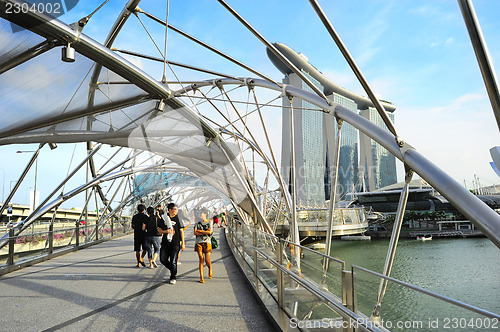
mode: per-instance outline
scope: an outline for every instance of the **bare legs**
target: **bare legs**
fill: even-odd
[[[212,269],[211,257],[211,253],[210,252],[205,254],[205,258],[206,264],[209,269],[209,279],[212,279],[213,274]]]
[[[158,268],[157,267],[159,266],[156,263],[158,255],[158,254],[159,253],[155,252],[152,258],[149,258],[150,267]]]
[[[145,266],[143,259],[147,253],[147,251],[146,250],[142,250],[142,256],[140,251],[136,251],[137,267],[144,266]]]
[[[200,283],[204,283],[203,272],[204,259],[203,254],[201,251],[197,251],[198,256],[199,260],[199,269],[200,279]]]
[[[210,258],[211,258],[211,253],[204,253],[200,251],[197,251],[198,256],[199,260],[200,283],[204,283],[203,271],[204,267],[204,263],[206,262],[206,264],[209,269],[209,278],[210,280],[213,276],[212,266]]]

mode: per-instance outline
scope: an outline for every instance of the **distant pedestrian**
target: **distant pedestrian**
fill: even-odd
[[[160,218],[162,218],[163,213],[164,215],[164,210],[162,209],[161,204],[159,204],[156,209],[156,215]]]
[[[213,221],[213,225],[218,225],[219,221],[219,214],[216,208],[214,211],[213,219],[212,217]]]
[[[136,267],[146,266],[143,259],[147,252],[144,243],[145,237],[145,233],[142,227],[143,224],[147,221],[148,217],[146,213],[146,207],[142,204],[138,204],[137,209],[138,213],[134,215],[132,219],[131,226],[134,230],[134,249],[137,261]],[[142,256],[141,253],[141,247],[142,249]]]
[[[199,216],[195,219],[194,234],[196,237],[194,251],[196,251],[198,255],[199,261],[199,265],[200,283],[204,283],[203,268],[204,270],[204,261],[209,269],[209,279],[212,279],[213,275],[211,260],[211,255],[212,249],[211,242],[211,238],[213,227],[213,222],[208,219],[207,220],[208,210],[209,209],[203,208],[199,211]]]
[[[168,212],[163,215],[164,226],[158,229],[159,233],[163,234],[160,252],[160,260],[163,265],[170,270],[170,284],[176,284],[178,254],[180,250],[184,251],[185,247],[184,233],[182,221],[179,219],[177,206],[173,203],[169,203],[167,207]]]
[[[225,226],[227,226],[227,213],[225,209],[225,208],[221,210],[219,221],[219,228]]]
[[[148,207],[147,210],[149,217],[147,221],[143,224],[143,228],[146,232],[145,243],[146,248],[148,252],[148,259],[150,264],[149,268],[157,268],[158,266],[156,262],[160,248],[161,235],[158,231],[158,227],[160,227],[163,223],[160,217],[159,218],[155,212],[155,209],[151,207]]]

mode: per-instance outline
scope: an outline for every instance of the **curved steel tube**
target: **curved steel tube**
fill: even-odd
[[[339,105],[330,105],[324,100],[315,94],[287,85],[276,85],[260,79],[245,79],[246,84],[272,89],[277,91],[281,91],[285,94],[301,98],[346,121],[384,147],[392,154],[406,164],[446,198],[456,208],[479,228],[496,246],[500,248],[500,216],[492,209],[465,188],[423,156],[407,143],[400,147],[397,142],[394,135],[371,122],[365,118]],[[204,86],[209,86],[213,84],[241,84],[242,80],[221,79],[217,80],[204,81],[193,84],[182,91],[175,91],[173,95],[178,95],[185,91],[189,91]]]
[[[246,84],[269,88],[304,99],[348,122],[383,146],[391,153],[405,163],[442,194],[461,212],[468,218],[487,236],[494,242],[496,246],[500,248],[500,216],[485,204],[412,148],[408,146],[399,147],[394,136],[355,113],[340,106],[334,104],[330,106],[326,100],[317,95],[289,86],[282,86],[258,79],[245,80]],[[21,26],[31,23],[41,24],[30,29],[34,32],[47,38],[53,38],[71,43],[77,51],[112,70],[139,87],[159,98],[164,99],[175,108],[184,106],[182,102],[173,98],[169,99],[172,94],[169,89],[110,50],[84,35],[78,33],[63,23],[41,14],[29,12],[8,18],[4,11],[0,10],[0,16],[4,17]],[[218,134],[192,111],[184,107],[184,115],[191,121],[196,120],[211,134],[217,138]],[[241,80],[222,79],[217,81],[223,84],[242,84]],[[5,9],[6,3],[18,3],[18,1],[10,0],[1,0],[0,9]],[[205,82],[206,86],[213,83]],[[196,88],[193,84],[189,89]],[[231,153],[228,148],[227,153]]]
[[[65,43],[70,43],[76,51],[118,74],[138,87],[150,93],[155,98],[164,100],[164,102],[174,109],[178,109],[187,120],[193,123],[199,123],[206,136],[212,139],[220,137],[218,133],[180,100],[172,98],[172,94],[168,87],[162,84],[147,74],[117,55],[109,49],[90,38],[73,29],[62,22],[43,14],[30,12],[17,14],[13,17],[7,17],[4,9],[7,3],[15,4],[20,2],[14,0],[0,0],[0,17],[3,17],[22,27],[31,27],[30,30],[46,38],[61,40]],[[223,140],[219,143],[229,157],[233,162],[235,169],[240,169],[243,167],[236,161],[236,157]],[[128,11],[135,9],[131,7],[139,2],[131,0],[125,10]],[[112,31],[108,37],[108,45],[116,36],[117,32]],[[115,25],[116,29],[124,24],[124,18],[120,18]],[[250,200],[254,204],[254,200]]]
[[[500,130],[500,95],[499,88],[493,65],[490,59],[489,53],[484,39],[471,0],[459,0],[458,2],[469,34],[484,81],[493,110],[496,121]]]

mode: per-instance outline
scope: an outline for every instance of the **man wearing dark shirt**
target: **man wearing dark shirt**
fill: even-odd
[[[145,232],[142,228],[143,223],[148,222],[148,217],[145,212],[146,208],[142,203],[137,206],[138,213],[132,217],[131,227],[134,229],[134,250],[136,255],[137,263],[136,267],[145,266],[143,259],[147,252],[144,247]],[[141,256],[141,246],[143,251]]]
[[[163,265],[169,269],[171,273],[170,278],[170,283],[175,284],[176,282],[178,254],[180,250],[184,251],[185,247],[183,224],[178,215],[178,209],[174,203],[169,203],[167,207],[168,209],[168,213],[164,214],[163,217],[165,223],[164,227],[158,229],[159,233],[163,234],[160,252],[160,260]]]

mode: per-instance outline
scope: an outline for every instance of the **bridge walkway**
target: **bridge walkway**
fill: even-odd
[[[220,246],[212,254],[214,277],[210,281],[206,276],[204,284],[199,283],[198,260],[194,249],[194,237],[189,227],[186,233],[186,249],[181,255],[177,284],[171,285],[168,281],[170,272],[160,264],[157,269],[137,268],[133,248],[133,237],[130,235],[115,239],[32,266],[0,277],[0,329],[11,331],[193,331],[271,331],[276,329],[242,274],[228,246],[223,232],[216,232]]]

